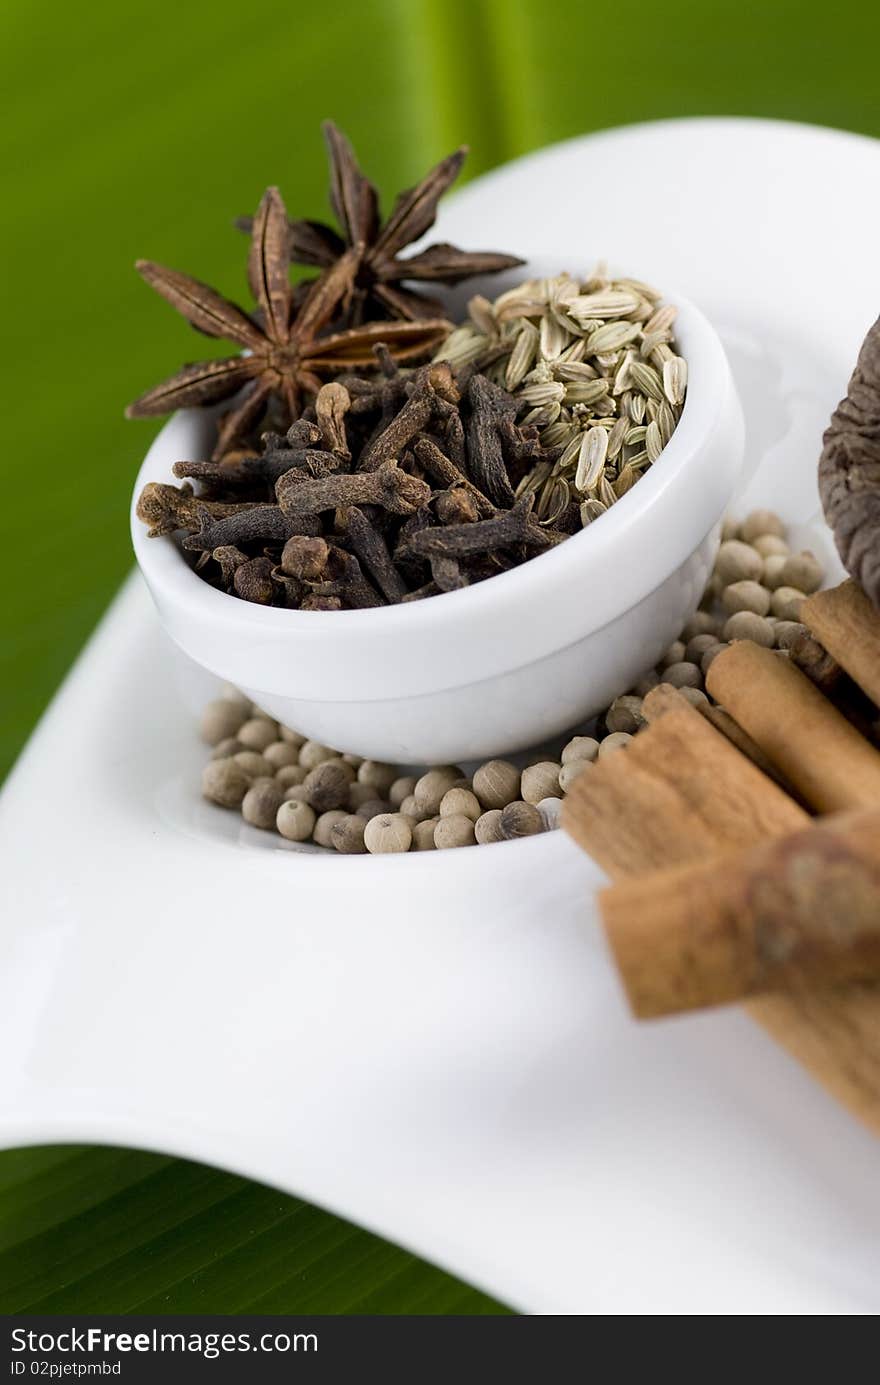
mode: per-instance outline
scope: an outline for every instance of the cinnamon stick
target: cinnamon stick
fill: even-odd
[[[769,836],[785,836],[809,823],[809,815],[737,750],[676,692],[664,699],[655,688],[645,702],[646,715],[656,715],[664,700],[669,708],[636,737],[626,750],[598,762],[578,777],[563,803],[562,826],[612,877],[644,873],[681,861],[701,861],[720,851],[749,846]]]
[[[708,690],[728,711],[809,804],[821,812],[836,812],[850,807],[880,805],[880,753],[827,701],[809,679],[787,659],[746,640],[731,645],[713,660],[707,678]]]
[[[692,812],[690,826],[666,810],[686,796],[690,757],[683,763],[681,776],[674,755],[666,755],[664,773],[644,765],[641,796],[629,799],[620,781],[633,776],[632,757],[643,763],[650,758],[649,747],[662,735],[665,718],[641,732],[628,748],[597,764],[578,778],[563,804],[562,825],[617,880],[684,861],[699,861],[702,850],[723,850],[728,816],[724,793],[727,783],[734,785],[739,796],[737,833],[742,846],[761,843],[767,837],[785,835],[809,824],[810,818],[798,805],[782,796],[784,806],[755,818],[749,842],[742,821],[750,802],[764,803],[779,789],[742,757],[681,698],[683,706],[675,715],[689,717],[688,728],[702,727],[713,739],[707,771],[723,751],[737,757],[751,772],[744,777],[741,770],[719,779],[719,794],[700,794],[704,813]],[[854,1114],[880,1135],[880,983],[857,982],[835,989],[804,990],[796,994],[770,994],[745,1002],[747,1013]]]
[[[856,582],[850,579],[833,589],[816,593],[805,600],[801,608],[801,618],[817,639],[862,689],[875,705],[880,705],[880,614]]]
[[[723,708],[707,702],[696,707],[700,714],[705,719],[766,775],[777,783],[788,793],[792,793],[791,787],[756,743]],[[686,701],[673,685],[661,683],[651,690],[643,701],[642,713],[649,722],[655,720],[666,711],[679,707]]]
[[[815,984],[826,986],[880,976],[880,807],[825,818],[790,836],[693,866],[673,868],[612,887],[599,897],[606,933],[634,1012],[640,1019],[727,1003],[763,992]]]

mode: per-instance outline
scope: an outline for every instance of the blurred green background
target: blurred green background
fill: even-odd
[[[266,183],[277,182],[296,215],[325,216],[326,173],[318,122],[330,114],[351,134],[364,165],[388,199],[461,141],[473,146],[466,177],[551,141],[626,122],[695,114],[751,114],[817,122],[880,136],[876,69],[880,40],[880,6],[849,0],[620,0],[607,7],[576,0],[327,0],[323,2],[129,0],[123,6],[6,0],[1,16],[7,105],[0,132],[7,185],[2,254],[6,391],[0,548],[6,571],[0,775],[7,771],[60,680],[130,567],[126,513],[133,476],[156,427],[122,420],[123,404],[204,347],[177,316],[140,282],[130,266],[138,254],[187,270],[242,299],[246,242],[230,227],[235,214],[253,210]],[[228,1175],[136,1152],[45,1150],[0,1154],[0,1308],[93,1311],[137,1308],[346,1312],[500,1312],[491,1302],[395,1249],[324,1214]]]

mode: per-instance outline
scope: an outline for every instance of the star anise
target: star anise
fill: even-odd
[[[144,279],[202,333],[234,342],[245,354],[185,366],[176,374],[144,394],[127,408],[128,417],[164,415],[180,407],[231,401],[232,407],[220,423],[214,457],[221,457],[236,439],[245,439],[271,404],[283,427],[298,417],[304,401],[318,393],[323,377],[375,365],[373,347],[382,342],[397,361],[409,361],[424,355],[446,335],[451,324],[440,318],[415,322],[370,322],[351,329],[321,335],[352,295],[359,262],[360,248],[345,251],[314,281],[296,307],[289,277],[291,240],[286,209],[277,188],[269,188],[253,221],[248,267],[248,281],[259,308],[259,322],[211,288],[188,275],[142,260],[136,266]]]
[[[408,258],[400,258],[400,252],[430,229],[435,222],[438,200],[457,177],[467,152],[465,145],[439,163],[413,188],[400,193],[389,218],[381,224],[377,189],[361,172],[348,138],[329,120],[322,126],[328,148],[331,178],[330,201],[343,235],[323,223],[294,219],[290,224],[292,261],[326,268],[353,250],[357,260],[348,318],[354,324],[379,316],[414,321],[443,314],[442,305],[435,299],[403,287],[404,280],[454,284],[474,275],[493,273],[520,265],[524,261],[510,255],[487,252],[467,252],[445,242],[432,245]],[[251,218],[240,218],[236,224],[242,229],[251,230]]]

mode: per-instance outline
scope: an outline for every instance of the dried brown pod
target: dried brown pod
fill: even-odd
[[[404,359],[419,359],[444,336],[449,326],[440,316],[417,322],[374,322],[340,331],[330,331],[342,306],[354,290],[360,259],[358,247],[344,252],[309,287],[297,305],[289,278],[291,244],[285,207],[277,188],[267,189],[252,224],[247,279],[259,309],[259,322],[213,289],[190,276],[143,259],[135,265],[143,278],[200,332],[232,342],[244,354],[187,365],[170,378],[146,392],[127,408],[128,417],[163,415],[183,406],[216,404],[227,400],[231,406],[220,426],[213,455],[217,460],[252,428],[271,403],[288,423],[297,418],[305,401],[319,392],[323,376],[373,364],[372,347],[380,341]]]
[[[844,566],[880,610],[880,322],[878,318],[865,338],[845,397],[836,408],[824,436],[819,466],[819,489],[825,516],[834,534],[836,544]]]
[[[331,178],[330,201],[341,231],[313,221],[293,220],[288,224],[293,262],[329,268],[347,253],[357,258],[348,311],[352,324],[377,316],[415,320],[436,316],[441,309],[437,301],[403,286],[405,282],[437,282],[454,284],[473,275],[494,273],[523,263],[511,255],[462,251],[449,244],[433,244],[404,260],[399,252],[426,233],[434,223],[438,200],[457,177],[468,150],[463,146],[435,166],[416,186],[399,194],[389,218],[381,222],[377,190],[360,170],[349,140],[333,122],[327,120],[322,127],[329,155]],[[236,225],[251,232],[255,221],[241,217]]]

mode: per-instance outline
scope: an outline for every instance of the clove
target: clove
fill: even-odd
[[[447,487],[463,488],[470,493],[481,517],[488,518],[495,514],[495,506],[484,494],[438,446],[431,438],[423,437],[416,441],[414,451],[417,458],[426,472],[435,480]]]
[[[416,435],[426,427],[436,412],[440,401],[456,404],[460,397],[452,371],[446,363],[441,362],[416,371],[412,392],[406,402],[382,431],[365,448],[359,463],[359,471],[371,472],[397,457]]]
[[[213,550],[217,547],[231,545],[240,547],[249,544],[284,544],[293,534],[307,532],[310,525],[317,531],[317,523],[307,516],[297,520],[288,516],[276,505],[256,505],[214,521],[206,502],[201,502],[205,507],[199,527],[183,540],[183,547],[190,551]]]
[[[349,391],[340,382],[332,382],[322,386],[315,399],[315,407],[317,423],[326,449],[345,461],[351,461],[351,453],[347,442],[345,419],[352,403]]]
[[[180,530],[194,530],[199,527],[203,513],[220,520],[253,510],[255,502],[232,503],[195,497],[191,486],[185,485],[178,487],[164,483],[150,482],[143,489],[138,499],[136,512],[139,519],[149,526],[149,537],[168,535]]]
[[[393,562],[384,538],[362,509],[355,505],[339,512],[338,523],[345,533],[352,549],[383,595],[391,603],[400,602],[407,593],[407,587],[400,573]]]
[[[504,460],[502,445],[504,419],[514,420],[517,407],[516,401],[481,375],[474,375],[467,386],[467,397],[470,407],[470,414],[464,428],[471,472],[477,485],[498,506],[508,508],[513,506],[515,498]]]
[[[392,513],[407,515],[418,509],[430,500],[430,489],[425,482],[408,475],[393,463],[388,463],[371,472],[331,475],[319,479],[304,481],[299,477],[286,474],[276,483],[276,495],[282,511],[294,520],[340,507],[375,504]]]
[[[255,557],[236,567],[233,577],[233,586],[236,595],[243,599],[256,604],[271,605],[275,594],[275,586],[272,579],[273,563],[268,557]]]
[[[568,537],[552,530],[542,528],[532,517],[533,495],[527,495],[518,500],[511,510],[498,513],[495,517],[474,523],[467,523],[426,530],[416,535],[410,540],[409,547],[415,553],[430,560],[436,557],[463,557],[488,553],[495,549],[521,544],[548,548]]]

